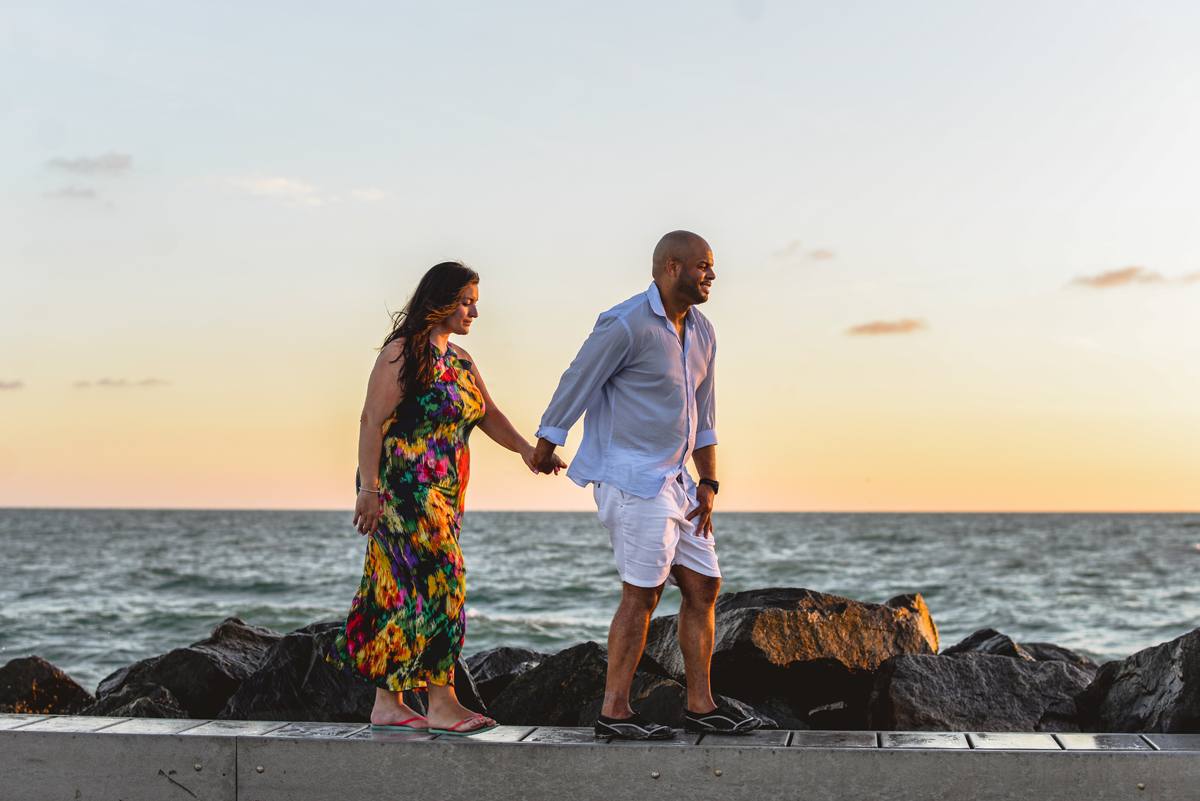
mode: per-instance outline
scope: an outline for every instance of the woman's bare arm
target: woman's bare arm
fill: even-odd
[[[452,345],[463,360],[470,362],[472,375],[484,398],[485,404],[485,416],[478,426],[486,435],[504,448],[519,454],[531,472],[539,472],[534,466],[532,460],[534,448],[517,430],[492,399],[475,361],[460,345]],[[554,471],[556,475],[566,464],[556,457],[557,461]]]
[[[380,496],[376,493],[380,488],[379,466],[384,435],[383,425],[404,397],[397,380],[403,361],[401,357],[403,338],[388,344],[379,354],[369,379],[366,399],[360,421],[358,464],[361,490],[356,501],[354,523],[360,533],[367,535],[373,534],[377,527],[381,513]]]

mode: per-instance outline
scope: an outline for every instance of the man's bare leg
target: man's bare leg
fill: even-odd
[[[651,615],[657,604],[664,587],[645,588],[623,583],[623,592],[621,602],[611,624],[608,639],[608,669],[605,696],[601,714],[610,718],[628,718],[634,714],[629,704],[629,697],[632,681],[643,651]]]
[[[720,589],[721,579],[704,575],[676,564],[672,572],[681,591],[682,599],[678,622],[678,637],[685,666],[689,711],[702,714],[710,712],[717,707],[711,695],[710,668],[714,644],[715,628],[714,605]]]

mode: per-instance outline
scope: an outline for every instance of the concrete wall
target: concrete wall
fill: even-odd
[[[420,734],[377,733],[359,724],[176,721],[23,716],[0,716],[0,800],[91,799],[134,801],[140,799],[246,801],[361,799],[524,799],[554,801],[640,799],[699,801],[712,798],[907,799],[1200,799],[1200,735],[1067,735],[982,733],[760,732],[749,738],[685,736],[668,744],[598,743],[589,730],[505,726],[474,738],[433,738]]]

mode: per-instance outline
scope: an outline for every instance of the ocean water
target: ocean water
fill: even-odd
[[[714,517],[726,592],[769,586],[800,586],[875,603],[906,592],[922,592],[940,629],[943,647],[978,629],[990,625],[1022,641],[1051,641],[1103,660],[1121,657],[1200,627],[1200,514],[718,514]],[[0,663],[34,652],[52,661],[89,688],[120,665],[202,639],[226,615],[282,631],[345,615],[361,574],[366,541],[353,531],[346,512],[62,510],[0,509]],[[468,615],[466,654],[503,644],[553,651],[590,639],[603,641],[620,593],[607,535],[592,513],[467,512],[461,541],[467,565]],[[679,592],[669,588],[657,614],[676,612]]]

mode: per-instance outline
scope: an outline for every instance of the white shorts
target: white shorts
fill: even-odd
[[[698,504],[679,482],[671,481],[657,497],[646,499],[625,492],[609,484],[595,483],[594,492],[600,521],[609,532],[618,570],[622,581],[635,586],[648,588],[676,584],[670,572],[673,565],[680,565],[703,575],[720,578],[720,572],[713,539],[697,534],[695,524],[685,518]]]

